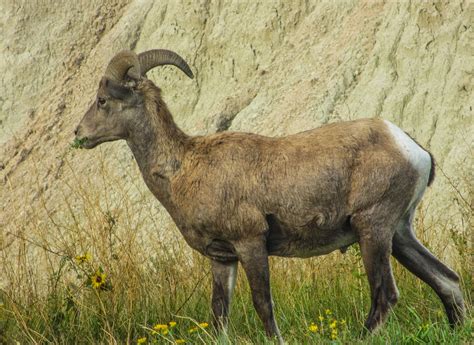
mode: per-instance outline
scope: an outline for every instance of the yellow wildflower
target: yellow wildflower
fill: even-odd
[[[331,315],[332,313],[333,312],[329,309],[326,309],[325,312],[326,315]]]
[[[324,319],[324,317],[320,315],[319,317],[318,317],[320,322],[322,322]]]
[[[155,324],[157,325],[153,326],[153,334],[161,333],[163,335],[167,335],[169,331],[168,330],[168,325],[164,324]]]
[[[184,344],[185,342],[185,340],[183,339],[178,339],[174,342],[177,344]]]
[[[319,329],[317,325],[313,323],[310,323],[312,324],[308,327],[309,331],[314,333],[318,332]]]
[[[333,321],[334,322],[330,323],[329,327],[332,329],[336,329],[337,325],[337,320],[333,320]]]
[[[189,329],[188,332],[190,333],[194,333],[194,332],[198,331],[198,327],[193,327]]]
[[[78,264],[82,264],[82,263],[91,261],[92,259],[92,257],[90,253],[84,253],[86,254],[76,256],[75,259]]]
[[[157,324],[152,328],[158,331],[166,329],[168,329],[168,325],[164,324]]]
[[[203,323],[199,323],[199,326],[202,328],[206,328],[210,325],[206,322],[201,322]]]
[[[99,270],[97,270],[93,276],[91,278],[92,287],[96,289],[98,289],[104,286],[105,284],[106,278],[106,274],[102,272]]]
[[[137,339],[137,344],[144,344],[147,340],[147,338],[146,337],[142,337]]]
[[[171,328],[173,328],[178,324],[174,321],[171,321],[168,323]]]
[[[336,329],[333,329],[331,333],[331,336],[330,336],[332,340],[335,340],[337,337],[338,333]]]
[[[340,325],[345,325],[346,324],[346,320],[344,319],[342,319],[340,323],[342,324]]]

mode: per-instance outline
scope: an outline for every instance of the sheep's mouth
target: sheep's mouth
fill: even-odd
[[[71,147],[77,148],[92,149],[102,143],[116,140],[121,139],[120,137],[116,136],[105,136],[107,137],[93,138],[86,137],[80,138],[76,138],[73,143]]]
[[[88,138],[87,137],[82,146],[82,147],[86,149],[91,149],[95,147],[101,143],[99,140],[95,140]]]

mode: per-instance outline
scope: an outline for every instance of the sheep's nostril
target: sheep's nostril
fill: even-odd
[[[78,132],[78,131],[77,127],[74,131],[74,135],[77,136]]]

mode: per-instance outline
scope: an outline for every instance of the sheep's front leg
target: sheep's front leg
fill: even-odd
[[[214,260],[211,260],[211,267],[213,279],[212,300],[212,309],[214,317],[214,324],[217,329],[225,329],[227,325],[230,303],[235,285],[238,261],[222,262]]]
[[[248,280],[252,295],[254,306],[258,314],[264,325],[267,336],[272,338],[276,336],[280,344],[284,344],[283,340],[274,317],[270,286],[270,279],[268,257],[265,240],[263,239],[254,239],[235,244],[235,248],[240,261],[245,272]]]

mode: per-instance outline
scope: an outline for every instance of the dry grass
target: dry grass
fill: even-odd
[[[207,260],[191,251],[173,227],[163,228],[157,204],[139,183],[131,183],[138,178],[137,170],[123,169],[128,176],[118,178],[111,175],[103,154],[98,154],[102,158],[97,166],[99,173],[94,176],[76,176],[66,156],[65,169],[69,177],[62,179],[60,187],[62,198],[54,209],[50,200],[40,200],[41,207],[28,208],[27,220],[18,222],[10,232],[16,238],[12,245],[0,252],[2,287],[0,294],[0,342],[41,343],[135,343],[139,340],[167,344],[182,339],[189,343],[267,343],[261,324],[252,306],[247,284],[240,271],[231,316],[228,335],[218,335],[203,323],[210,321],[210,275]],[[452,332],[447,325],[441,303],[431,289],[414,277],[394,261],[394,269],[401,297],[386,326],[376,335],[365,337],[360,334],[369,305],[368,288],[357,245],[352,247],[346,254],[335,253],[322,257],[303,260],[271,258],[272,286],[280,328],[289,343],[466,343],[472,340],[472,244],[471,239],[472,205],[460,202],[459,209],[464,226],[439,223],[433,217],[426,219],[425,214],[430,205],[422,205],[417,218],[417,231],[421,240],[442,258],[447,259],[461,275],[468,312],[466,325]],[[452,187],[451,194],[461,200],[466,200],[459,189]],[[129,183],[121,184],[121,178],[129,179]]]

